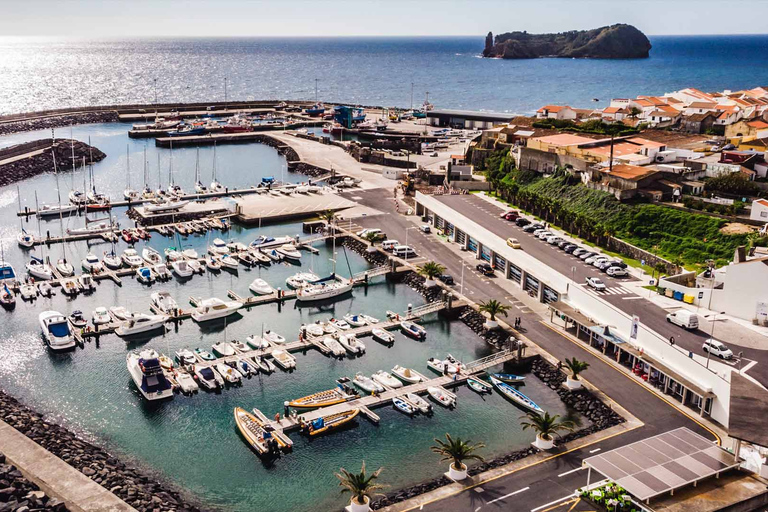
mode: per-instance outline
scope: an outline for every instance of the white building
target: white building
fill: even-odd
[[[750,217],[751,220],[756,220],[768,223],[768,200],[762,199],[758,199],[752,202]]]
[[[577,115],[575,110],[568,106],[551,105],[547,105],[537,110],[537,118],[544,118],[562,120],[571,120],[576,119]]]

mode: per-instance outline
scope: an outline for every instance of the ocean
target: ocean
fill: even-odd
[[[0,114],[64,107],[154,102],[170,102],[226,100],[235,100],[280,99],[314,100],[316,81],[319,100],[368,105],[410,107],[413,84],[413,105],[421,105],[428,91],[430,100],[438,107],[497,111],[530,114],[544,104],[555,103],[583,107],[606,106],[611,97],[627,97],[643,94],[660,94],[689,86],[711,91],[768,86],[768,35],[738,36],[650,36],[653,46],[650,59],[618,60],[547,59],[519,60],[481,59],[483,37],[315,38],[231,38],[95,40],[0,38]]]

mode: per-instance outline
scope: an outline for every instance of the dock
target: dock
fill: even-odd
[[[272,131],[283,131],[315,126],[323,126],[328,121],[316,120],[304,120],[294,121],[287,123],[274,123],[254,126],[252,131],[229,133],[214,132],[200,135],[175,136],[171,137],[167,135],[168,130],[164,131],[166,136],[156,136],[155,143],[156,147],[169,148],[173,145],[175,147],[196,146],[250,143],[260,143],[265,142],[262,133]]]

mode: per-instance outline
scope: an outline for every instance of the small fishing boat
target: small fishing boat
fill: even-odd
[[[154,277],[149,267],[140,267],[136,269],[135,275],[138,281],[146,284],[150,284],[154,281]]]
[[[183,253],[179,251],[174,247],[169,247],[163,250],[167,261],[171,262],[185,259],[184,258]]]
[[[324,333],[323,326],[318,323],[313,323],[303,326],[307,333],[313,336],[322,336]]]
[[[409,321],[403,321],[399,324],[403,333],[415,339],[419,340],[423,340],[426,336],[427,332],[424,328],[413,322]]]
[[[83,273],[77,277],[77,284],[82,291],[86,292],[90,292],[95,290],[96,285],[91,275],[87,273]]]
[[[286,339],[282,336],[275,332],[270,330],[266,330],[264,334],[263,338],[269,342],[273,344],[281,344],[285,343]]]
[[[219,261],[214,257],[212,256],[208,256],[205,258],[206,268],[213,271],[220,271],[221,269],[221,265]]]
[[[258,278],[253,280],[249,286],[250,291],[258,295],[272,295],[275,291],[264,279]]]
[[[84,328],[87,324],[87,320],[83,314],[81,310],[74,310],[70,315],[68,319],[72,326],[78,328]]]
[[[192,276],[194,272],[192,268],[189,264],[187,260],[180,259],[171,262],[171,267],[174,274],[181,278],[187,278]]]
[[[341,357],[345,355],[345,350],[343,346],[335,339],[329,336],[327,336],[323,339],[322,343],[330,350],[333,355],[337,357]]]
[[[39,294],[44,297],[51,297],[53,294],[53,289],[50,283],[46,281],[41,281],[37,286]],[[7,291],[7,286],[3,285],[5,289],[3,292],[4,294],[6,289]]]
[[[331,325],[340,330],[347,330],[351,329],[351,327],[345,320],[332,318],[330,321]]]
[[[361,373],[357,373],[353,379],[353,383],[360,388],[368,393],[381,393],[385,391],[385,389],[383,386],[372,379],[366,376]]]
[[[251,448],[260,455],[265,456],[269,455],[274,456],[279,453],[279,446],[278,442],[271,432],[252,414],[237,406],[234,411],[235,422],[241,435]]]
[[[234,363],[238,372],[244,376],[248,378],[258,373],[258,368],[252,363],[243,357],[239,357]]]
[[[453,407],[455,404],[455,399],[450,395],[443,389],[439,387],[428,387],[427,390],[428,394],[438,403],[446,407]]]
[[[338,338],[339,343],[349,352],[352,354],[363,354],[365,351],[365,345],[361,341],[356,338],[354,334],[349,334],[345,335],[340,335]]]
[[[24,284],[19,287],[20,294],[23,300],[32,300],[36,299],[38,293],[37,289],[34,285],[30,284]]]
[[[392,374],[406,383],[413,384],[421,382],[422,378],[409,368],[403,367],[399,365],[395,365],[392,369]]]
[[[165,329],[165,323],[168,319],[168,315],[151,315],[140,313],[132,316],[129,320],[122,322],[115,332],[119,337],[128,336],[152,331],[156,330]]]
[[[301,272],[291,276],[286,279],[286,284],[291,288],[296,289],[300,289],[309,284],[319,280],[319,276],[311,272]]]
[[[260,263],[268,265],[271,264],[271,258],[257,249],[249,249],[249,253],[250,253],[253,259]]]
[[[191,394],[196,392],[200,389],[198,385],[190,374],[185,371],[174,371],[174,376],[179,385],[182,393],[187,394]]]
[[[257,264],[256,260],[252,257],[250,253],[246,251],[237,253],[237,258],[240,262],[246,266],[251,267]]]
[[[207,367],[194,367],[194,374],[197,378],[198,383],[207,389],[212,390],[221,389],[224,385],[224,380],[214,369]]]
[[[239,353],[247,352],[251,350],[246,343],[241,342],[241,341],[234,340],[230,342],[230,343],[235,350]]]
[[[81,261],[81,266],[83,270],[91,273],[92,274],[96,274],[100,273],[104,271],[104,266],[97,256],[91,253],[86,254],[86,258]]]
[[[545,411],[536,404],[536,403],[514,387],[491,376],[489,377],[491,382],[497,389],[503,395],[520,406],[535,413],[541,414]]]
[[[260,356],[254,356],[252,359],[259,369],[264,372],[269,374],[275,371],[275,366],[271,361]]]
[[[52,351],[67,350],[75,347],[76,342],[74,336],[71,331],[67,318],[57,311],[45,311],[39,314],[39,322],[45,342]]]
[[[283,256],[274,249],[271,249],[264,253],[271,261],[281,261],[283,260]]]
[[[294,357],[285,350],[276,349],[271,352],[271,354],[276,364],[285,370],[289,370],[296,367],[296,361]]]
[[[208,246],[208,252],[213,255],[220,255],[229,254],[230,250],[226,243],[220,238],[217,238],[213,240],[212,244]]]
[[[411,416],[416,413],[416,408],[409,403],[399,397],[395,397],[393,400],[393,404],[394,408],[407,415]]]
[[[291,261],[300,262],[302,256],[300,251],[292,244],[285,244],[274,249],[286,259]]]
[[[127,266],[131,268],[137,268],[141,267],[144,263],[143,259],[139,256],[136,250],[132,248],[128,248],[123,251],[122,257],[123,263]]]
[[[463,370],[465,369],[465,365],[459,360],[453,356],[449,353],[448,353],[446,357],[446,362],[450,363],[452,365],[458,369],[456,370]]]
[[[239,253],[248,250],[248,246],[247,246],[241,242],[237,241],[231,241],[227,243],[227,247],[229,248],[231,254],[232,253]]]
[[[235,349],[230,343],[225,341],[221,341],[216,343],[212,345],[213,352],[221,357],[226,357],[231,356],[235,354]]]
[[[160,253],[156,250],[150,247],[145,247],[142,251],[142,256],[145,261],[151,265],[159,264],[163,261]]]
[[[128,311],[126,307],[120,306],[114,306],[109,308],[109,313],[113,316],[118,320],[123,321],[130,319],[132,317],[132,313]]]
[[[518,383],[524,381],[526,377],[513,374],[495,373],[489,374],[489,375],[505,383]]]
[[[165,263],[159,263],[159,264],[152,266],[152,270],[157,277],[157,280],[165,281],[171,278],[171,273],[168,267]]]
[[[429,358],[427,361],[427,366],[431,369],[438,373],[443,374],[453,374],[458,372],[457,367],[450,363],[446,360],[440,360],[436,358]]]
[[[249,346],[255,350],[269,348],[270,344],[267,340],[259,336],[252,335],[247,337],[246,336],[246,341]]]
[[[415,406],[421,413],[427,414],[432,411],[432,407],[430,403],[415,393],[409,393],[405,395],[405,398]]]
[[[195,355],[191,350],[185,348],[180,350],[175,353],[176,359],[181,365],[195,365],[198,361]]]
[[[187,258],[196,260],[199,259],[199,255],[197,251],[196,250],[191,248],[187,248],[187,249],[182,250],[182,255]]]
[[[231,256],[227,254],[220,257],[219,261],[222,267],[222,268],[232,270],[239,270],[239,264],[238,260]]]
[[[350,411],[346,411],[318,418],[308,423],[303,423],[304,430],[311,436],[315,436],[323,434],[339,428],[343,425],[352,421],[359,413],[359,409],[355,408]]]
[[[79,287],[77,281],[77,279],[73,278],[69,278],[61,281],[62,293],[71,297],[76,295],[79,291]]]
[[[92,322],[95,326],[99,325],[103,325],[107,324],[111,322],[111,317],[106,307],[97,307],[92,313]]]
[[[467,379],[467,383],[470,388],[478,393],[483,394],[492,392],[492,385],[488,384],[481,380],[476,378],[471,377]]]
[[[200,348],[195,348],[194,351],[199,360],[203,362],[208,361],[214,361],[216,360],[216,356],[205,350]]]
[[[151,294],[151,303],[160,311],[165,314],[170,315],[174,314],[178,309],[178,304],[168,291],[159,291]]]
[[[369,315],[363,314],[361,315],[360,315],[367,323],[372,325],[375,324],[379,323],[379,319],[376,318]]]
[[[159,355],[158,359],[162,368],[166,370],[170,370],[174,368],[174,364],[172,359],[167,356],[163,354]]]
[[[223,378],[227,383],[232,384],[236,384],[241,383],[242,379],[242,374],[240,374],[238,370],[230,366],[223,362],[220,362],[215,365],[216,370]]]
[[[344,382],[338,382],[337,387],[332,389],[312,394],[295,400],[289,401],[288,406],[295,408],[317,408],[329,406],[341,403],[359,398],[359,393]],[[338,379],[343,380],[348,381],[348,379]]]
[[[335,327],[329,322],[323,322],[319,325],[321,325],[325,334],[332,334],[338,332],[338,329]]]
[[[360,327],[366,325],[367,321],[360,315],[347,314],[343,317],[346,322],[353,327]]]
[[[382,370],[380,370],[372,375],[372,379],[384,386],[395,389],[403,387],[403,383],[399,380],[389,373]]]
[[[198,260],[194,259],[189,259],[188,258],[187,263],[192,272],[195,273],[203,274],[204,272],[203,266],[201,264]]]
[[[394,343],[395,339],[394,335],[383,329],[378,328],[374,328],[372,331],[373,338],[383,343],[388,344]]]

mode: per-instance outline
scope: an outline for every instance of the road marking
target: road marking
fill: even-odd
[[[530,487],[524,487],[526,488],[519,489],[517,490],[495,499],[490,501],[485,504],[489,505],[503,500],[519,493],[529,490]],[[482,507],[478,507],[477,511],[478,509]]]
[[[532,511],[530,512],[535,512],[544,509],[553,505],[558,505],[568,499],[571,498],[575,497],[575,493],[570,495],[569,495],[541,506],[530,510]]]
[[[641,299],[644,297],[638,296],[630,296],[628,297],[622,297],[622,300],[634,300]]]
[[[751,361],[750,363],[745,366],[741,369],[741,372],[745,372],[747,371],[757,364],[757,361]]]
[[[602,450],[600,449],[602,448],[595,448],[597,449],[590,450],[589,453],[595,453]]]
[[[584,467],[579,467],[563,473],[562,473],[558,475],[558,478],[580,471],[584,469]]]

